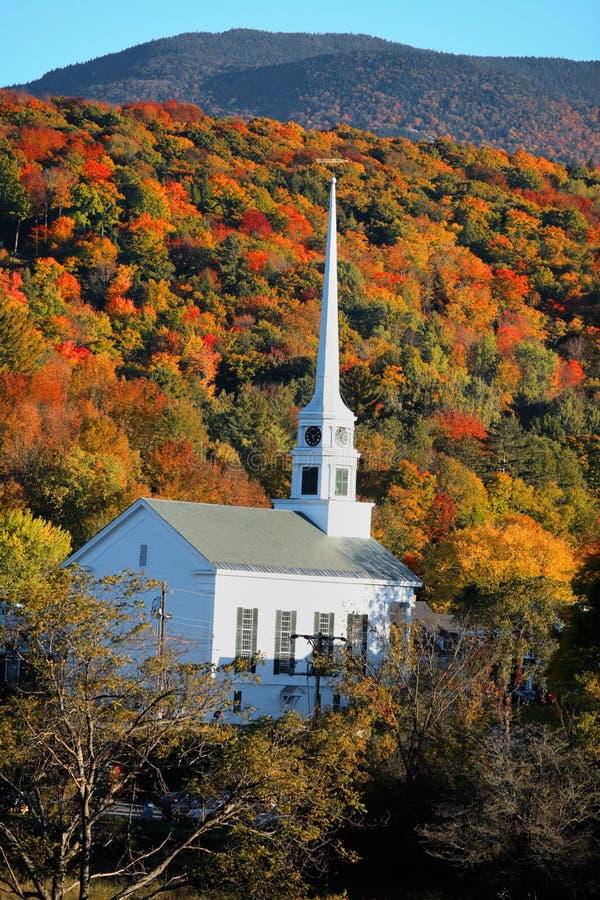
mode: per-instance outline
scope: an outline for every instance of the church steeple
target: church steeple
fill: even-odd
[[[334,176],[331,181],[329,214],[320,331],[315,388],[313,397],[303,412],[318,412],[351,416],[354,422],[354,416],[341,399],[339,387],[339,340],[338,315],[337,246],[336,201],[336,180]]]
[[[296,446],[292,451],[292,486],[290,500],[274,500],[275,508],[291,509],[302,513],[327,534],[333,536],[370,537],[371,504],[356,502],[356,478],[359,455],[353,446],[355,416],[342,400],[339,385],[339,345],[337,279],[336,180],[332,177],[317,367],[314,393],[309,403],[298,414],[298,433]]]

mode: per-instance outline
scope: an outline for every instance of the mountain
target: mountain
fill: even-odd
[[[504,148],[512,153],[520,148],[566,161],[600,159],[600,63],[542,58],[477,57],[422,50],[364,35],[338,34],[291,34],[239,29],[221,33],[190,33],[146,43],[84,63],[53,70],[34,82],[13,87],[40,97],[55,95],[77,96],[117,104],[174,99],[199,104],[210,115],[264,116],[322,129],[341,122],[382,135],[407,135],[413,138],[451,137],[459,141]]]

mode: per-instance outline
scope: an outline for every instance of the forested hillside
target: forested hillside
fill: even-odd
[[[266,116],[326,130],[341,122],[383,135],[404,135],[429,139],[444,137],[516,151],[520,149],[564,161],[600,159],[600,63],[559,59],[474,57],[422,50],[364,35],[338,34],[292,34],[236,29],[221,34],[190,33],[142,44],[127,50],[49,72],[40,79],[20,87],[37,96],[64,95],[114,103],[175,100],[196,103],[212,115]]]
[[[2,672],[21,654],[26,679],[2,687],[1,884],[14,896],[50,896],[44,880],[54,878],[53,896],[73,895],[66,871],[85,886],[99,874],[121,874],[112,897],[131,895],[137,881],[147,891],[175,859],[159,889],[222,890],[224,897],[297,897],[338,884],[345,897],[396,891],[401,869],[409,897],[497,897],[499,883],[509,898],[597,896],[600,720],[600,579],[598,575],[600,169],[562,165],[526,153],[376,136],[344,126],[321,133],[265,119],[211,119],[193,105],[148,103],[118,107],[63,98],[49,102],[0,91],[0,640]],[[337,166],[342,390],[357,419],[361,496],[376,501],[373,534],[423,576],[428,601],[477,622],[443,646],[424,621],[392,640],[381,669],[354,668],[348,655],[340,684],[346,707],[309,723],[292,715],[239,730],[220,721],[228,685],[156,652],[134,685],[124,607],[85,587],[85,574],[57,569],[62,559],[140,495],[256,506],[287,493],[297,410],[313,392],[330,172],[318,159],[346,159]],[[215,799],[215,817],[180,830],[137,830],[123,820],[100,818],[117,798],[163,796],[166,785]],[[362,867],[334,871],[342,846],[363,858]],[[88,828],[93,865],[79,865],[81,822]],[[162,665],[175,690],[147,675]],[[129,715],[143,687],[143,713]],[[161,864],[147,875],[144,866],[154,853]],[[175,856],[196,841],[193,858]],[[256,824],[268,807],[270,828]],[[537,692],[522,690],[530,674]]]
[[[415,145],[403,139],[380,138],[345,127],[324,134],[270,121],[213,120],[191,105],[136,104],[120,108],[65,99],[45,102],[5,92],[0,97],[0,238],[0,488],[3,507],[24,507],[68,530],[77,546],[140,494],[252,505],[288,493],[288,452],[295,440],[295,412],[312,391],[319,315],[329,172],[316,158],[341,157],[348,161],[338,167],[342,382],[347,404],[357,412],[362,496],[376,501],[375,534],[425,576],[433,599],[442,605],[477,575],[457,569],[456,560],[483,559],[501,532],[530,551],[516,563],[507,544],[507,565],[529,574],[547,573],[539,554],[553,558],[553,577],[566,584],[579,549],[596,533],[598,474],[598,330],[600,171],[582,166],[566,167],[527,155],[457,145],[445,140]]]

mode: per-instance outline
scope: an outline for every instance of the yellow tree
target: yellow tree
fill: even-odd
[[[524,678],[523,663],[525,658],[532,664],[528,673],[541,684],[561,626],[564,607],[573,600],[570,583],[575,569],[572,549],[566,541],[549,533],[528,516],[508,516],[501,524],[486,524],[451,533],[425,554],[424,569],[429,595],[439,606],[451,609],[484,633],[494,633],[498,645],[503,647],[496,669],[495,681],[499,700],[504,709],[504,724],[507,735],[511,725],[511,701],[514,691]]]
[[[497,523],[488,523],[455,531],[437,545],[428,550],[424,563],[429,596],[436,608],[447,608],[456,603],[462,591],[470,585],[493,588],[513,578],[546,578],[555,584],[557,602],[563,603],[572,601],[570,582],[575,570],[573,551],[568,542],[551,534],[526,515],[512,515]]]

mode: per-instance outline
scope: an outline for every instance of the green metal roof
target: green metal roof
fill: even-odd
[[[218,569],[306,575],[317,575],[385,581],[415,586],[422,584],[417,577],[374,539],[366,539],[328,536],[299,513],[283,510],[237,507],[179,501],[158,500],[144,498],[144,502],[172,527]]]

